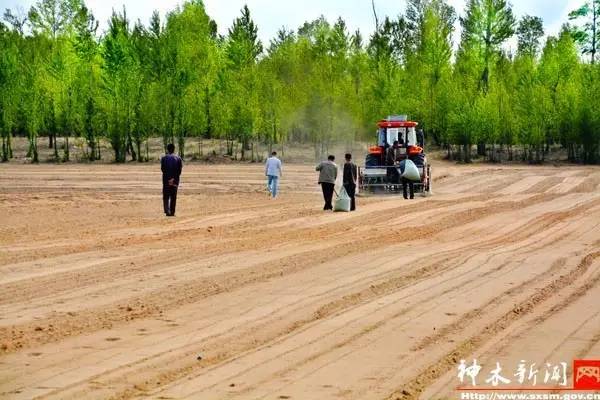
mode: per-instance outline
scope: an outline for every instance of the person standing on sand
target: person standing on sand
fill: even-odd
[[[386,163],[388,167],[386,173],[388,182],[394,185],[400,183],[400,176],[397,170],[396,166],[401,157],[401,146],[400,142],[396,139],[391,147],[387,149],[386,159]],[[393,190],[396,186],[391,186]]]
[[[273,151],[270,156],[267,160],[265,166],[265,174],[267,177],[267,188],[272,198],[276,198],[277,194],[278,186],[278,181],[282,174],[282,165],[281,161],[277,157],[277,152]]]
[[[346,161],[344,165],[343,174],[343,185],[348,195],[351,199],[351,204],[350,211],[354,211],[356,208],[355,201],[355,197],[357,182],[358,173],[357,166],[351,161],[352,157],[350,153],[348,153],[344,156]]]
[[[174,217],[175,215],[177,192],[178,187],[182,170],[182,160],[179,156],[174,154],[175,148],[174,144],[167,144],[167,152],[161,159],[161,166],[163,186],[163,203],[165,215],[169,217]]]
[[[336,179],[337,179],[337,166],[334,162],[335,158],[333,155],[329,155],[327,161],[323,161],[316,167],[316,171],[320,171],[318,183],[321,185],[325,204],[323,210],[333,210],[332,199],[334,191]]]
[[[414,186],[413,181],[403,177],[401,179],[403,190],[403,195],[404,199],[414,199]],[[410,193],[410,197],[408,197],[408,192]],[[408,191],[406,190],[409,189]]]

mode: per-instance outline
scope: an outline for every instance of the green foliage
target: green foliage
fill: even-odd
[[[478,63],[478,68],[480,70],[480,87],[485,92],[488,90],[492,65],[494,64],[500,51],[500,46],[509,38],[514,34],[515,17],[510,6],[506,0],[469,0],[466,11],[466,16],[460,19],[463,28],[461,48],[466,52],[470,52],[477,53],[477,57],[473,60]]]
[[[540,42],[541,37],[544,35],[543,20],[539,17],[525,15],[520,21],[517,28],[518,42],[518,50],[519,54],[524,55],[536,56],[539,50]]]
[[[87,10],[83,5],[82,0],[40,0],[33,6],[29,12],[29,20],[34,32],[40,34],[45,34],[55,40],[60,34],[67,34],[71,32],[78,21],[87,17]]]
[[[600,0],[589,0],[579,8],[571,12],[569,15],[570,20],[579,21],[583,21],[583,25],[573,27],[571,33],[576,42],[580,45],[583,53],[591,55],[591,63],[594,64],[600,41]]]
[[[167,14],[162,21],[157,11],[147,23],[129,21],[125,9],[111,16],[106,33],[97,33],[98,23],[82,0],[38,0],[28,13],[7,10],[0,26],[0,160],[12,159],[12,136],[27,136],[31,161],[39,160],[38,138],[47,137],[56,161],[70,160],[69,138],[80,137],[87,145],[85,156],[89,161],[100,159],[101,142],[111,144],[115,162],[148,161],[147,146],[149,137],[162,137],[164,145],[174,142],[185,157],[186,142],[195,138],[224,138],[229,156],[254,159],[258,142],[271,146],[291,141],[312,143],[316,159],[325,155],[333,142],[374,141],[374,122],[391,114],[409,114],[425,131],[428,143],[436,142],[448,149],[448,155],[470,162],[472,146],[477,145],[479,155],[495,162],[518,147],[524,160],[542,162],[553,145],[565,148],[571,161],[600,162],[600,101],[600,68],[581,60],[576,45],[594,61],[597,38],[597,13],[599,0],[590,0],[570,16],[580,27],[565,26],[560,35],[540,43],[544,33],[541,18],[526,15],[517,23],[507,0],[468,0],[462,22],[462,38],[454,55],[452,39],[457,13],[445,0],[408,0],[405,12],[394,18],[376,19],[376,29],[370,37],[349,31],[344,20],[328,21],[323,17],[305,23],[296,30],[282,28],[264,49],[249,8],[244,6],[225,36],[218,36],[216,23],[207,14],[202,0],[188,0]],[[515,55],[505,53],[505,43],[516,33],[519,47]]]
[[[420,84],[415,90],[419,95],[420,101],[415,106],[424,126],[438,142],[442,141],[441,134],[447,130],[447,117],[450,99],[447,95],[447,90],[451,76],[451,65],[452,49],[451,40],[455,18],[454,11],[448,8],[447,4],[439,0],[433,0],[424,11],[423,19],[421,25],[418,47],[414,57],[415,62],[409,65],[409,70]]]

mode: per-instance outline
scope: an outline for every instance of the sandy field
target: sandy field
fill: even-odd
[[[434,196],[410,201],[388,196],[360,198],[356,213],[325,213],[312,166],[286,164],[279,200],[268,199],[260,165],[185,165],[176,219],[163,215],[158,165],[22,165],[13,163],[0,166],[0,398],[5,399],[361,399],[457,399],[457,367],[461,359],[478,360],[486,373],[499,361],[510,379],[521,359],[541,365],[582,358],[600,359],[600,167],[461,166],[440,161],[434,164]]]

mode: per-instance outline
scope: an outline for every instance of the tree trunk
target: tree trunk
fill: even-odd
[[[577,160],[577,158],[575,144],[571,143],[568,146],[568,153],[569,161],[574,162],[578,161]]]
[[[130,133],[128,133],[126,139],[126,153],[130,154],[132,158],[132,161],[137,161],[137,154],[134,148],[132,139]]]
[[[96,158],[96,143],[93,137],[91,138],[88,137],[88,148],[89,152],[88,159],[90,161],[94,161]]]
[[[593,66],[595,63],[595,58],[597,50],[597,39],[598,19],[600,10],[597,9],[597,5],[596,0],[591,0],[592,10],[592,34],[591,63]]]
[[[53,134],[54,138],[53,138],[54,156],[55,160],[58,161],[59,159],[57,143],[57,138],[55,133]]]
[[[12,134],[10,131],[7,136],[7,142],[8,154],[8,158],[11,159],[13,158],[12,139]]]
[[[469,144],[465,144],[463,145],[464,157],[464,162],[467,163],[471,163],[471,145]]]
[[[97,142],[96,147],[97,151],[96,160],[102,161],[101,160],[101,150],[100,143],[100,139],[99,136],[96,140]]]
[[[28,137],[28,149],[26,154],[26,158],[32,158],[33,154],[33,138],[30,134]]]
[[[69,146],[69,137],[67,136],[66,135],[64,139],[63,156],[63,162],[65,162],[69,161],[70,157]]]
[[[486,144],[482,142],[481,142],[477,144],[477,155],[485,158],[486,154]]]
[[[137,157],[138,162],[143,162],[143,160],[141,154],[141,141],[138,139],[136,139],[136,141]]]
[[[179,154],[182,159],[185,157],[185,136],[181,135],[180,134],[178,138]]]
[[[1,161],[3,162],[7,162],[8,160],[8,151],[6,141],[6,139],[4,135],[2,135],[2,157]]]
[[[30,141],[28,153],[31,158],[33,163],[38,163],[39,161],[38,153],[37,148],[37,137],[30,137]]]

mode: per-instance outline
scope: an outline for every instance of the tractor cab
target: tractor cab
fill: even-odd
[[[417,122],[407,120],[406,116],[403,115],[399,116],[392,116],[378,122],[377,139],[377,145],[369,148],[369,153],[366,159],[366,168],[386,165],[386,152],[397,140],[399,144],[399,152],[405,158],[411,155],[422,154],[424,146],[424,138],[422,130],[417,130],[418,124]]]
[[[415,146],[423,147],[422,134],[419,141],[416,129],[419,123],[411,121],[393,120],[388,119],[386,120],[379,121],[378,126],[378,146],[387,148],[397,141],[401,143],[402,147]]]

